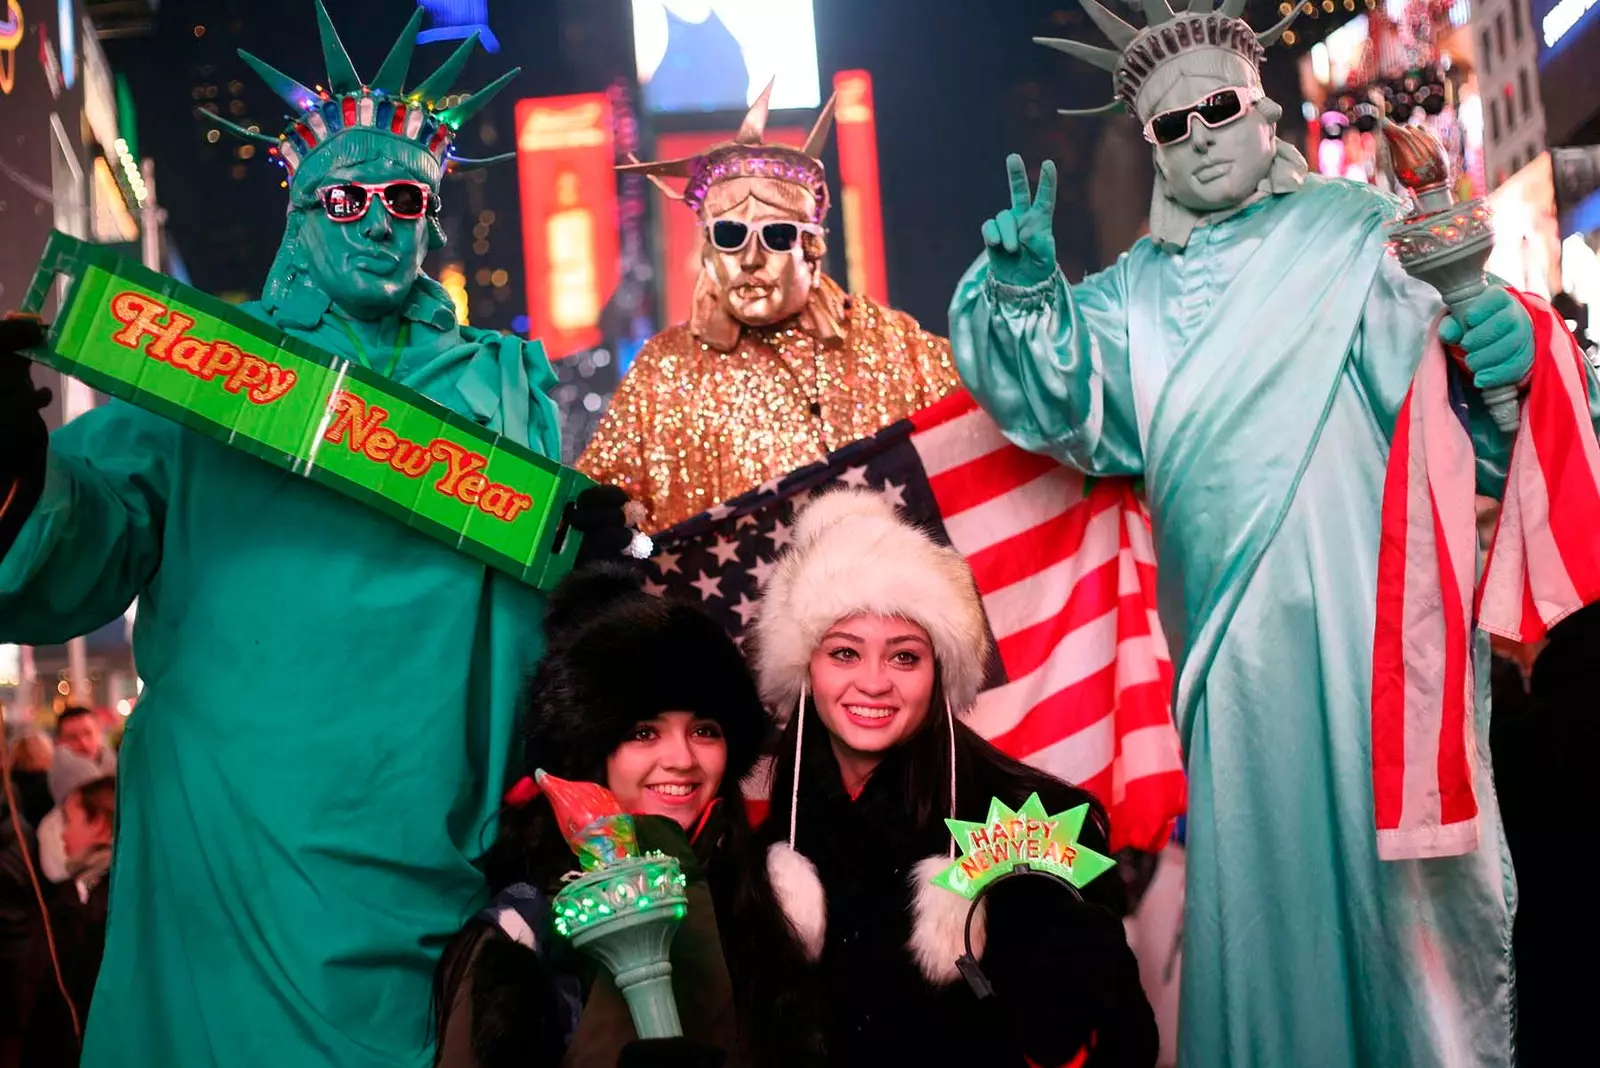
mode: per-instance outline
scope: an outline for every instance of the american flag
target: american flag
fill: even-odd
[[[1380,540],[1372,689],[1373,778],[1379,856],[1388,861],[1461,855],[1475,851],[1480,840],[1475,780],[1473,627],[1522,643],[1538,641],[1557,621],[1600,598],[1600,449],[1589,409],[1586,358],[1561,319],[1542,300],[1518,294],[1534,325],[1535,357],[1507,470],[1502,509],[1476,591],[1475,455],[1465,421],[1461,384],[1435,334],[1431,337],[1398,416],[1386,474]]]
[[[1091,480],[1045,457],[1015,448],[964,391],[829,457],[684,522],[659,536],[649,591],[692,601],[713,612],[737,639],[759,611],[760,589],[789,540],[795,509],[817,492],[839,484],[876,490],[940,540],[954,546],[972,567],[997,646],[987,684],[967,722],[1007,753],[1096,793],[1111,813],[1113,848],[1161,849],[1185,803],[1185,782],[1170,707],[1172,667],[1155,613],[1155,564],[1149,517],[1132,483],[1121,479]]]

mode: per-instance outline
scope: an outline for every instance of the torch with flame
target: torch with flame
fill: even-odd
[[[1491,210],[1481,198],[1457,204],[1450,187],[1450,169],[1446,151],[1432,132],[1423,127],[1401,126],[1382,118],[1379,125],[1389,148],[1387,170],[1392,181],[1412,192],[1415,209],[1392,225],[1389,244],[1407,273],[1438,290],[1446,306],[1454,311],[1484,291],[1488,284],[1483,269],[1494,244]],[[1498,428],[1513,433],[1519,424],[1518,386],[1510,384],[1485,390],[1482,395]]]

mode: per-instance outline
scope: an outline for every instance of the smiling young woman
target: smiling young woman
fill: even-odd
[[[702,1063],[797,1065],[821,1064],[815,1045],[820,1028],[805,1011],[804,957],[788,930],[751,841],[740,786],[772,728],[739,649],[715,621],[697,608],[648,596],[636,574],[618,565],[576,571],[552,596],[545,626],[550,644],[524,696],[523,769],[606,786],[634,816],[640,846],[676,855],[689,878],[687,915],[671,946],[674,986],[689,1048],[683,1061],[641,1057],[628,1011],[608,976],[587,965],[550,929],[550,900],[578,865],[547,804],[522,780],[509,793],[498,837],[481,862],[496,899],[453,939],[435,975],[438,1064],[444,1068],[615,1068],[617,1064]]]
[[[1120,922],[1120,885],[1113,876],[1089,884],[1082,896],[1035,877],[995,885],[973,924],[973,951],[997,996],[981,1001],[957,971],[968,902],[928,881],[951,861],[946,817],[982,822],[993,797],[1015,808],[1036,792],[1050,813],[1090,804],[1081,839],[1090,849],[1107,850],[1105,811],[1088,793],[1005,757],[962,722],[984,681],[990,648],[985,616],[970,572],[958,553],[903,522],[877,494],[842,490],[819,498],[798,517],[793,545],[768,581],[755,631],[753,655],[764,699],[789,719],[772,782],[773,807],[763,830],[771,880],[825,991],[827,1063],[837,1066],[932,1063],[1150,1068],[1157,1055],[1157,1029]]]

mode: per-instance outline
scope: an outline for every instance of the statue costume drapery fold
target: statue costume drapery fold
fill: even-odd
[[[952,348],[964,381],[1012,441],[1093,474],[1145,476],[1158,548],[1160,612],[1178,671],[1174,708],[1191,775],[1179,1062],[1189,1067],[1512,1065],[1511,927],[1516,889],[1489,778],[1487,640],[1477,642],[1476,769],[1482,820],[1478,849],[1462,857],[1382,863],[1376,848],[1370,722],[1380,516],[1390,438],[1419,361],[1443,310],[1437,292],[1407,276],[1385,251],[1383,228],[1397,205],[1372,187],[1311,176],[1285,182],[1280,171],[1232,207],[1207,212],[1169,204],[1166,219],[1107,270],[1069,287],[1060,273],[1037,285],[1007,284],[982,257],[962,279],[951,305]],[[1480,493],[1499,494],[1510,444],[1475,394],[1467,397]],[[1140,84],[1119,80],[1119,95],[1132,105]],[[1600,419],[1600,391],[1590,379],[1590,415]],[[1224,15],[1175,16],[1205,24]]]

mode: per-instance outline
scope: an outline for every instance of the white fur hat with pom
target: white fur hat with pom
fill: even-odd
[[[897,617],[918,623],[929,633],[947,699],[958,714],[971,709],[985,678],[990,642],[982,604],[969,567],[955,550],[937,543],[923,531],[902,520],[879,494],[864,490],[839,490],[819,496],[798,514],[791,548],[779,561],[766,586],[755,623],[755,660],[763,699],[782,716],[791,714],[807,681],[811,656],[826,631],[841,619],[864,614]]]

